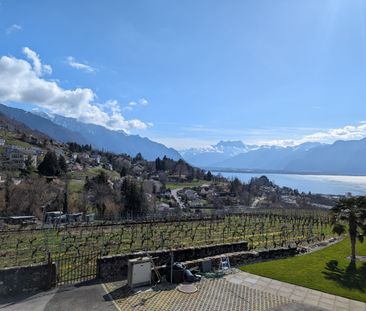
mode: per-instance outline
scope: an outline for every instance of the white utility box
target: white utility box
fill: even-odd
[[[141,257],[143,258],[130,259],[128,262],[128,284],[130,288],[132,288],[145,285],[150,285],[151,283],[151,262],[149,258],[147,257]]]

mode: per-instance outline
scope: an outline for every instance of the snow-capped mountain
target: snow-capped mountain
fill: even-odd
[[[202,148],[191,148],[180,152],[186,161],[194,165],[202,167],[207,167],[214,164],[235,156],[239,154],[245,153],[252,150],[255,150],[259,146],[251,145],[247,145],[240,141],[221,141],[215,145],[210,146]]]

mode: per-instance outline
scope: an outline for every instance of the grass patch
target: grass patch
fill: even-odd
[[[84,181],[80,180],[71,180],[68,186],[68,189],[70,193],[82,193],[84,186]]]
[[[180,183],[178,182],[172,182],[166,183],[166,188],[168,188],[172,190],[179,189],[179,188],[192,187],[200,186],[204,184],[211,184],[209,183],[211,182],[207,181],[199,180],[201,181],[185,182]]]
[[[366,262],[357,262],[356,266],[352,267],[349,260],[347,258],[350,254],[350,243],[349,239],[345,239],[334,245],[325,248],[316,252],[290,258],[271,261],[244,266],[240,268],[241,270],[258,275],[301,286],[361,301],[366,302]],[[357,243],[357,255],[362,256],[366,256],[366,244]]]
[[[120,176],[118,172],[114,171],[107,170],[101,167],[92,167],[87,170],[87,173],[89,177],[93,177],[99,175],[102,171],[106,174],[112,179],[118,179]]]
[[[85,180],[86,176],[89,176],[87,177],[92,178],[96,176],[102,172],[102,171],[108,175],[112,180],[118,179],[120,176],[118,172],[114,171],[106,170],[100,166],[98,167],[92,167],[80,172],[78,171],[73,171],[67,174],[70,179],[81,180]]]
[[[22,146],[20,147],[28,148],[32,147],[32,145],[28,143],[17,139],[11,138],[6,138],[6,145],[10,146],[11,145]]]

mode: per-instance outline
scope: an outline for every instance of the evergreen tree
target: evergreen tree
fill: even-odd
[[[157,171],[160,171],[162,166],[161,164],[161,160],[159,156],[155,161],[155,167]]]
[[[68,193],[66,189],[64,192],[63,207],[63,212],[64,214],[68,213]]]
[[[48,151],[43,160],[38,167],[38,170],[39,174],[46,176],[55,176],[59,175],[60,171],[57,155],[52,151]]]
[[[127,174],[127,168],[124,166],[123,166],[120,172],[120,177],[125,177]]]
[[[143,192],[143,187],[136,182],[130,178],[125,178],[122,184],[121,189],[121,194],[124,206],[125,206],[125,214],[134,217],[142,216],[146,214],[147,210],[147,204],[144,191]]]
[[[212,175],[211,171],[208,171],[205,177],[205,180],[210,181],[212,180]]]
[[[230,192],[234,194],[239,194],[241,192],[242,188],[242,184],[238,178],[236,178],[230,182]]]
[[[135,157],[133,159],[133,163],[135,163],[139,162],[143,160],[143,158],[141,154],[142,153],[137,153]]]
[[[91,183],[88,176],[86,176],[85,179],[84,188],[85,190],[89,190],[91,187]]]
[[[64,156],[60,155],[58,161],[59,168],[61,173],[63,174],[67,173],[67,164],[65,159]]]
[[[8,173],[6,176],[5,185],[5,212],[5,216],[7,216],[10,209],[10,188],[12,181],[11,177]]]
[[[98,175],[93,178],[93,181],[97,183],[98,184],[107,184],[108,182],[109,176],[103,171],[101,171]]]

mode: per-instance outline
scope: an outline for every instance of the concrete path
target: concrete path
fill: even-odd
[[[113,301],[112,302],[101,284],[96,282],[85,282],[85,283],[73,286],[67,286],[40,293],[32,296],[19,296],[14,299],[7,301],[0,301],[0,311],[82,311],[92,311],[96,310],[111,311],[117,311]]]
[[[182,190],[183,189],[185,188],[180,188],[178,189],[171,190],[171,194],[174,198],[178,204],[181,209],[184,209],[185,206],[184,203],[183,203],[178,195],[178,191]]]
[[[38,293],[33,295],[20,295],[16,297],[12,298],[4,299],[0,299],[0,310],[3,311],[20,311],[18,310],[27,311],[43,311],[48,303],[53,297],[57,291],[57,288],[49,291],[45,292]]]
[[[240,272],[224,276],[228,281],[233,283],[242,285],[288,298],[300,304],[304,304],[301,310],[313,310],[311,309],[306,309],[306,305],[326,310],[339,311],[366,311],[366,303],[361,302],[345,298],[298,286],[275,280],[268,278],[255,275],[245,272]],[[287,310],[284,306],[284,309],[279,308],[274,310]],[[291,310],[297,310],[296,308]]]

